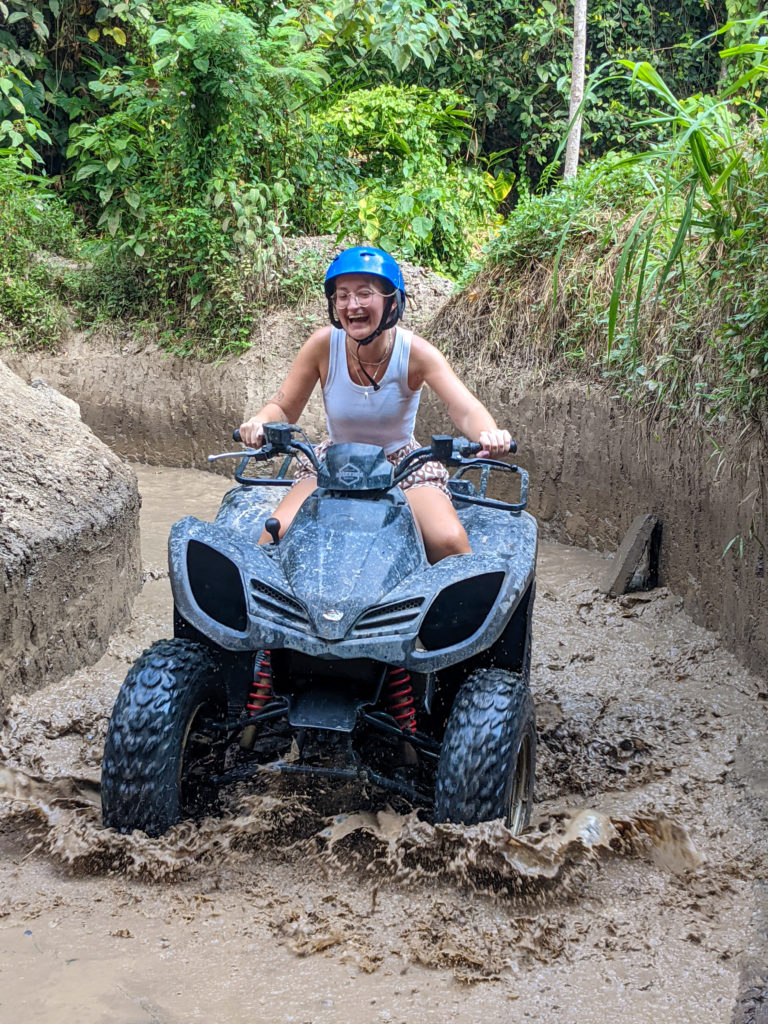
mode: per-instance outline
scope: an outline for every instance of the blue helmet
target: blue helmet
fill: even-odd
[[[361,343],[365,345],[386,330],[394,326],[402,316],[405,309],[406,299],[405,287],[402,273],[398,264],[392,256],[383,250],[368,246],[359,246],[344,250],[332,260],[325,277],[325,292],[328,303],[330,320],[337,328],[341,326],[334,307],[335,279],[346,274],[362,273],[383,278],[394,291],[395,295],[388,298],[384,310],[381,322],[375,332]]]

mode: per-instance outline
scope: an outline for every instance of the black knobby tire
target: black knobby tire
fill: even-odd
[[[209,780],[222,756],[221,736],[206,733],[206,723],[226,718],[226,695],[221,670],[213,651],[205,645],[184,638],[158,641],[141,655],[125,679],[114,706],[107,733],[102,765],[101,797],[104,824],[125,833],[139,828],[151,836],[163,834],[171,825],[209,809],[215,804],[215,791]]]
[[[526,674],[513,673],[502,669],[480,669],[471,674],[458,692],[447,723],[439,760],[435,792],[435,820],[469,824],[502,818],[515,834],[529,824],[534,784],[536,749],[535,712]]]

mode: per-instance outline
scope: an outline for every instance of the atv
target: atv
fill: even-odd
[[[140,656],[123,683],[112,712],[104,750],[101,791],[104,825],[126,832],[136,829],[158,836],[175,823],[216,809],[220,788],[271,771],[373,784],[433,810],[434,820],[470,824],[502,818],[514,834],[528,825],[533,795],[536,751],[535,715],[529,684],[537,541],[537,522],[526,512],[528,475],[521,467],[477,456],[481,446],[460,438],[433,436],[431,445],[412,451],[395,469],[377,446],[347,443],[330,446],[321,462],[302,430],[286,423],[266,424],[264,446],[209,457],[239,459],[233,489],[226,493],[213,523],[186,516],[171,528],[168,563],[174,602],[174,638],[156,642]],[[396,484],[430,459],[455,469],[448,486],[473,551],[430,564],[403,491]],[[317,486],[282,537],[273,513],[279,488],[290,487],[290,462],[301,455],[317,469]],[[490,474],[516,474],[520,500],[511,503],[486,496]],[[258,476],[258,463],[281,458],[276,476]],[[265,529],[272,543],[257,543]]]

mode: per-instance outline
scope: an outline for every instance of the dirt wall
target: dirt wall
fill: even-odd
[[[139,499],[134,473],[82,423],[77,405],[42,382],[30,387],[0,362],[0,398],[4,411],[0,424],[0,556],[3,568],[3,585],[0,594],[0,721],[12,693],[30,691],[100,657],[111,634],[127,619],[141,577],[138,525]]]
[[[501,401],[497,387],[477,388],[499,422],[507,424],[519,444],[519,462],[530,471],[530,507],[552,539],[613,554],[636,514],[655,513],[662,523],[660,582],[683,598],[685,609],[697,623],[720,632],[726,645],[754,670],[763,673],[768,662],[768,588],[762,547],[749,537],[760,482],[758,467],[765,454],[757,442],[746,443],[736,435],[716,452],[711,441],[690,425],[662,428],[654,420],[639,416],[606,392],[578,384],[535,389],[517,399]],[[444,428],[444,418],[434,400],[425,409],[423,433]]]
[[[736,439],[713,456],[713,446],[690,427],[664,428],[634,414],[606,392],[580,385],[521,388],[519,379],[479,376],[468,367],[457,366],[501,423],[507,425],[519,443],[519,460],[531,474],[530,508],[554,539],[613,553],[636,513],[653,512],[662,520],[661,581],[684,598],[686,609],[698,623],[720,630],[726,643],[751,667],[762,671],[768,661],[768,592],[761,549],[755,542],[735,542],[723,558],[723,552],[734,537],[748,538],[757,481],[755,468],[763,454],[755,447],[750,449]],[[151,348],[139,350],[102,339],[99,343],[75,339],[59,357],[18,357],[13,363],[24,377],[41,376],[80,404],[85,422],[119,454],[150,463],[205,467],[207,453],[231,448],[230,430],[271,396],[303,338],[325,318],[319,304],[298,314],[277,313],[263,321],[253,349],[244,356],[214,366],[171,358]],[[411,324],[419,329],[445,293],[424,281]],[[421,437],[450,428],[436,401],[424,400],[420,420]],[[323,410],[315,395],[302,422],[311,437],[323,433]],[[219,464],[218,471],[231,472],[231,464]]]

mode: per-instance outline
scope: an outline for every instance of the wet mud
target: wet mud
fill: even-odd
[[[605,561],[593,553],[546,543],[540,549],[532,679],[539,729],[536,803],[531,831],[515,839],[498,823],[467,827],[431,824],[427,814],[377,791],[266,780],[225,793],[221,816],[179,825],[157,840],[101,828],[98,789],[101,752],[112,703],[131,662],[154,639],[171,634],[171,598],[164,558],[168,527],[184,513],[211,518],[228,483],[221,476],[137,466],[142,499],[143,586],[128,630],[113,637],[102,661],[32,695],[15,697],[0,731],[0,1019],[47,1022],[76,1019],[83,1024],[200,1021],[315,1024],[330,1022],[495,1022],[552,1020],[628,1024],[652,1021],[747,1023],[764,1013],[768,764],[764,751],[768,684],[739,665],[715,636],[694,625],[666,589],[606,600],[596,588]]]

